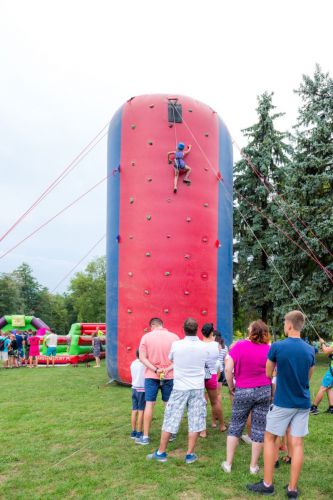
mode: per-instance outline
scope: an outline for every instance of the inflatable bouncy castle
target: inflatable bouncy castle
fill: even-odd
[[[130,364],[135,358],[135,352],[142,336],[148,329],[150,317],[160,317],[168,329],[183,337],[182,325],[185,318],[192,317],[198,320],[200,328],[204,322],[213,322],[229,344],[232,337],[232,144],[226,127],[215,111],[208,106],[191,98],[175,95],[148,95],[132,98],[120,108],[111,121],[108,138],[107,268],[107,364],[110,377],[124,383],[130,383]],[[191,183],[184,184],[179,177],[178,191],[174,192],[174,165],[168,163],[168,152],[174,151],[180,142],[193,147],[185,162],[191,169]]]
[[[23,332],[30,330],[36,331],[40,335],[44,335],[49,328],[42,320],[33,316],[17,315],[7,315],[0,318],[0,329],[4,332],[8,332],[14,330],[18,331]]]

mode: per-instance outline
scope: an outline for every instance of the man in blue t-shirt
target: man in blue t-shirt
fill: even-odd
[[[3,361],[3,366],[4,368],[8,368],[8,348],[10,344],[10,340],[7,335],[7,334],[0,331],[0,361]]]
[[[251,491],[266,495],[274,493],[273,478],[275,461],[276,439],[288,433],[288,451],[291,458],[291,470],[289,484],[286,488],[287,498],[298,498],[297,482],[301,472],[303,460],[303,441],[308,432],[308,426],[309,412],[311,405],[309,382],[313,372],[315,361],[314,349],[300,338],[301,331],[305,323],[305,315],[299,311],[291,311],[285,316],[284,325],[284,333],[288,338],[282,341],[274,343],[270,349],[266,366],[266,375],[271,378],[276,367],[277,369],[277,378],[276,391],[274,397],[274,403],[267,415],[266,429],[264,447],[264,480],[246,487]]]

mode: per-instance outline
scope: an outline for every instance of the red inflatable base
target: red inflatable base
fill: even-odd
[[[85,363],[90,361],[94,361],[95,357],[94,358],[93,354],[89,353],[90,354],[72,355],[59,355],[55,356],[55,364],[58,365],[72,364],[75,365],[81,363]],[[38,364],[45,365],[47,362],[48,357],[46,356],[39,356],[38,360]],[[100,355],[101,358],[105,358],[105,352],[102,352]]]

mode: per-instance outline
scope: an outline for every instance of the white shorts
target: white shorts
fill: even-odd
[[[2,351],[0,351],[0,361],[8,361],[8,352]]]
[[[286,434],[288,427],[290,427],[290,434],[294,437],[305,437],[308,433],[308,429],[309,409],[289,408],[284,408],[273,405],[272,404],[267,415],[266,422],[266,431],[274,435],[282,437]]]

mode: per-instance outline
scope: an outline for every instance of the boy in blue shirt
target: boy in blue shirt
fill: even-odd
[[[7,334],[0,331],[0,360],[3,361],[3,366],[4,368],[8,368],[8,348],[10,344],[10,340],[7,335]]]
[[[274,402],[267,415],[264,449],[264,480],[246,487],[251,491],[259,494],[268,495],[274,494],[273,478],[274,470],[276,439],[287,433],[288,439],[288,450],[291,460],[290,481],[286,488],[287,498],[298,498],[297,482],[301,472],[303,460],[303,444],[304,436],[308,434],[308,426],[309,412],[311,405],[309,383],[314,369],[315,359],[314,349],[300,338],[301,331],[305,323],[305,315],[299,311],[292,311],[285,315],[284,332],[288,339],[273,344],[269,352],[266,367],[266,375],[271,378],[277,366],[277,386],[274,398]]]

